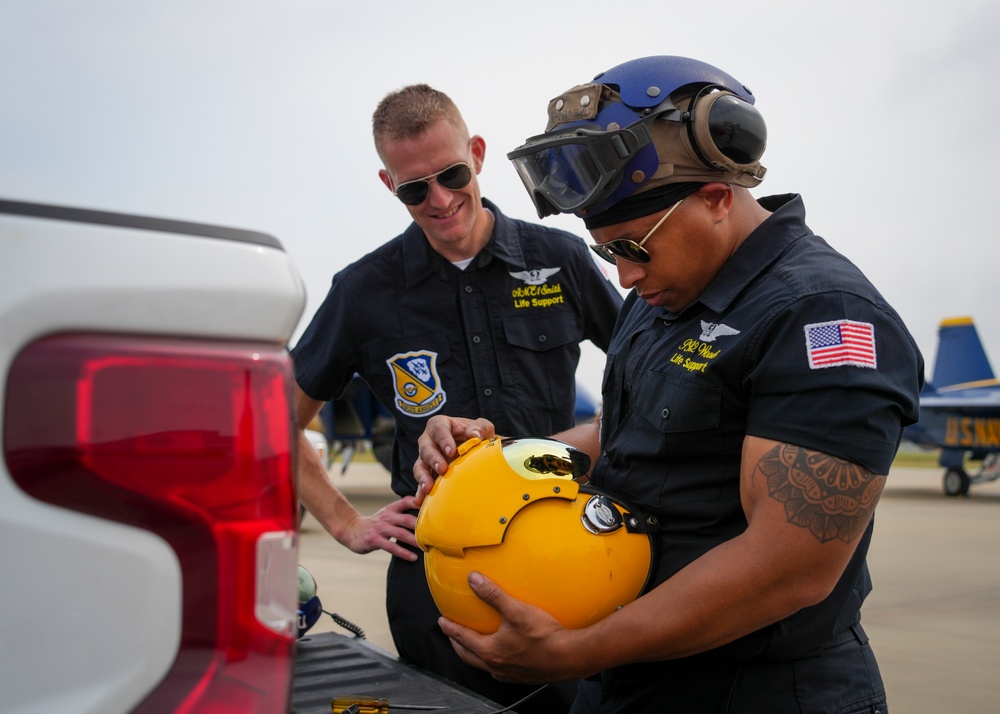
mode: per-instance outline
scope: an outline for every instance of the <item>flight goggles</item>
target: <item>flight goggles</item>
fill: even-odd
[[[421,178],[405,182],[395,187],[394,194],[402,202],[407,205],[414,206],[421,204],[428,197],[430,190],[430,182],[434,180],[449,190],[459,190],[465,188],[472,179],[472,170],[466,163],[460,162],[446,168],[434,174]]]
[[[654,112],[643,119],[620,103],[615,103],[602,110],[593,121],[575,122],[558,131],[534,136],[507,155],[512,162],[534,203],[539,217],[594,208],[612,198],[617,200],[635,191],[639,184],[622,186],[625,167],[634,161],[632,172],[640,171],[645,178],[652,177],[658,166],[657,153],[650,134],[650,126],[655,118],[663,118],[663,112]]]

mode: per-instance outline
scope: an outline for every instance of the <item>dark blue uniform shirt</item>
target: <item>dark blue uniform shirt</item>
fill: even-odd
[[[924,367],[919,351],[898,315],[857,268],[806,227],[804,205],[798,196],[779,196],[760,200],[773,214],[751,234],[695,303],[675,314],[628,296],[609,350],[603,388],[602,454],[594,466],[592,482],[639,511],[658,516],[657,559],[652,581],[657,585],[716,545],[742,533],[747,526],[739,496],[741,448],[747,434],[797,445],[862,465],[877,474],[887,473],[900,441],[902,426],[916,420]],[[767,628],[698,658],[704,660],[792,659],[814,651],[857,620],[859,608],[870,587],[865,559],[871,532],[870,525],[838,586],[826,601]],[[648,680],[652,670],[686,667],[673,662],[638,666],[635,674]],[[643,691],[622,667],[620,691]]]
[[[574,424],[575,380],[581,341],[588,340],[606,351],[622,299],[577,235],[505,217],[491,202],[482,201],[496,218],[491,240],[463,272],[431,249],[420,227],[412,223],[406,231],[335,275],[328,295],[292,352],[298,384],[312,398],[325,401],[338,397],[355,373],[359,373],[397,422],[392,465],[392,488],[399,496],[416,493],[411,469],[417,458],[416,441],[432,414],[487,418],[496,425],[497,433],[509,436],[545,436],[570,428]]]

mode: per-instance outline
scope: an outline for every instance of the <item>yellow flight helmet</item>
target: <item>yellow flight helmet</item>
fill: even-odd
[[[503,439],[496,437],[485,441],[474,438],[460,445],[457,457],[426,496],[417,518],[416,541],[425,554],[425,569],[432,597],[443,616],[486,635],[498,630],[500,614],[477,597],[466,580],[473,569],[489,577],[512,596],[543,608],[567,628],[581,628],[598,621],[641,595],[649,577],[652,560],[651,536],[625,528],[626,508],[592,487],[579,485],[573,478],[589,471],[589,456],[575,448],[553,439]]]

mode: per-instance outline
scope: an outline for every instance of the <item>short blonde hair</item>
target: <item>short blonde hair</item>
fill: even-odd
[[[387,94],[381,101],[372,116],[372,127],[376,150],[381,158],[383,148],[386,142],[417,137],[438,120],[447,120],[467,135],[468,129],[456,105],[446,94],[425,84],[414,84]]]

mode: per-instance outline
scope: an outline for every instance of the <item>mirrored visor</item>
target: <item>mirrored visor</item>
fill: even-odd
[[[550,439],[538,438],[507,438],[502,440],[502,453],[512,470],[524,478],[533,480],[556,477],[571,479],[586,474],[590,468],[590,458],[586,453],[562,442]]]

